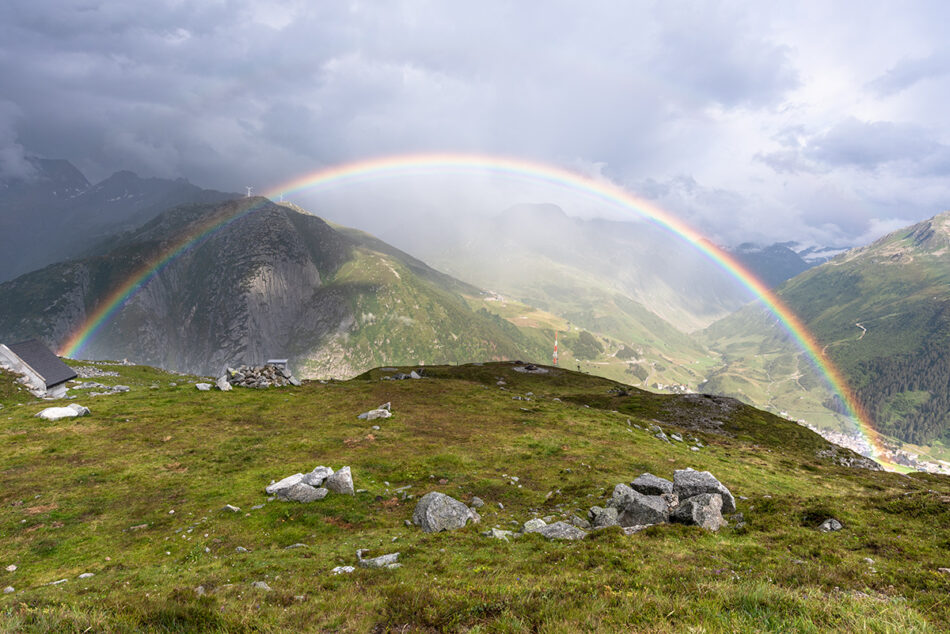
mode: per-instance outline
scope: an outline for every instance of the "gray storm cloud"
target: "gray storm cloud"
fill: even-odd
[[[848,244],[883,227],[932,215],[950,207],[945,175],[950,167],[950,124],[939,107],[950,93],[949,52],[941,27],[950,15],[944,3],[854,3],[653,2],[451,3],[412,1],[386,3],[231,0],[227,2],[8,0],[0,6],[0,170],[6,177],[28,173],[27,154],[70,159],[94,181],[122,168],[149,176],[184,177],[204,186],[233,191],[253,182],[260,191],[320,167],[383,154],[430,151],[498,153],[566,166],[596,166],[603,176],[663,205],[723,242],[787,240]],[[417,185],[392,198],[408,210],[453,207],[477,214],[478,203],[450,204],[451,186],[433,202]],[[510,200],[486,196],[490,214],[525,200],[516,195]],[[377,199],[353,202],[368,210]],[[372,231],[372,212],[360,216]]]

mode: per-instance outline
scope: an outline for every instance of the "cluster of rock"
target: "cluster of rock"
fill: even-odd
[[[233,386],[252,388],[282,387],[287,385],[300,386],[300,381],[294,377],[291,371],[287,368],[271,364],[266,364],[261,366],[254,366],[242,365],[237,368],[227,368],[225,374],[218,378],[216,382],[217,387],[223,391],[228,391]]]
[[[614,489],[613,495],[606,507],[592,507],[588,514],[588,520],[592,528],[618,525],[630,534],[652,525],[673,522],[696,525],[708,530],[716,531],[727,523],[722,515],[736,512],[735,500],[730,491],[709,472],[685,469],[675,471],[673,482],[645,472],[628,485],[619,483]]]
[[[345,466],[335,473],[332,468],[324,466],[318,466],[308,473],[298,473],[284,478],[265,487],[266,493],[280,500],[307,503],[323,499],[331,492],[347,495],[354,495],[355,491],[350,466]]]
[[[63,407],[53,407],[47,408],[36,414],[35,416],[46,420],[53,421],[59,420],[64,418],[68,418],[88,415],[91,410],[77,403],[72,403]]]
[[[103,370],[97,367],[91,366],[70,366],[71,369],[76,372],[79,377],[85,379],[103,377],[119,377],[119,372],[108,370]]]
[[[73,386],[69,389],[76,390],[94,389],[99,391],[89,393],[89,396],[94,396],[107,395],[128,392],[130,391],[130,387],[125,385],[115,385],[109,386],[96,382],[90,381],[86,381]]]

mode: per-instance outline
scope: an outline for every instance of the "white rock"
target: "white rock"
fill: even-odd
[[[274,495],[278,492],[284,489],[288,489],[294,485],[300,483],[304,477],[304,473],[297,473],[265,487],[265,492],[269,495]]]
[[[253,588],[262,590],[267,591],[271,591],[272,589],[266,582],[262,581],[256,581],[251,584]]]
[[[238,507],[230,504],[226,504],[223,508],[223,510],[226,510],[231,512],[234,513],[240,512],[242,510]]]
[[[216,384],[217,388],[222,391],[230,391],[233,389],[231,385],[228,381],[226,376],[222,376],[217,379]]]
[[[198,383],[194,386],[200,391],[208,391],[212,388],[211,384],[207,383]]]
[[[95,575],[92,573],[86,572],[88,573],[83,573],[78,576],[78,579],[86,579],[91,578]]]
[[[351,573],[355,571],[355,567],[351,566],[338,566],[333,568],[331,572],[335,575],[347,573]]]
[[[17,570],[17,566],[13,564],[6,566],[6,571],[11,572],[13,572]]]
[[[528,521],[524,523],[523,528],[524,533],[538,532],[542,529],[547,525],[542,519],[536,518]]]
[[[8,586],[3,589],[3,593],[5,594],[9,594],[15,592],[15,588],[11,586]]]
[[[35,415],[46,420],[53,421],[68,418],[88,415],[90,411],[89,409],[76,403],[72,403],[64,407],[55,407],[47,408]]]

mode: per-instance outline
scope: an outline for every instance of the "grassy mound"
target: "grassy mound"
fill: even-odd
[[[950,620],[950,576],[937,570],[950,565],[950,483],[946,478],[846,469],[816,455],[826,441],[788,421],[728,400],[648,394],[599,378],[556,369],[542,375],[519,374],[510,363],[426,368],[423,380],[384,381],[378,369],[346,382],[308,383],[298,388],[198,392],[190,379],[144,367],[98,366],[121,375],[93,380],[132,386],[128,393],[75,399],[93,411],[86,417],[48,423],[33,416],[44,407],[0,373],[0,532],[0,584],[16,590],[0,596],[0,627],[12,631],[546,631],[941,631]],[[492,526],[509,529],[533,517],[581,515],[610,495],[613,486],[648,471],[665,478],[685,466],[710,471],[732,490],[745,520],[714,533],[677,525],[656,526],[629,538],[616,528],[595,532],[580,542],[554,542],[532,534],[507,543],[479,535]],[[320,465],[351,466],[359,493],[304,505],[266,500],[266,483]],[[455,532],[429,535],[406,525],[418,497],[434,489],[466,501],[475,495],[485,500],[481,523]],[[355,564],[359,547],[375,555],[399,551],[402,568],[332,575],[332,567]],[[654,438],[650,424],[699,440],[700,450]],[[388,400],[394,417],[366,423],[355,416]],[[846,526],[839,533],[818,533],[816,526],[832,515]],[[254,581],[265,581],[272,591],[253,588]]]

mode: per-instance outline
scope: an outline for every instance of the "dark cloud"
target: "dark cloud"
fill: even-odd
[[[844,219],[836,229],[796,206],[813,204],[829,186],[877,213],[889,213],[890,205],[862,197],[882,181],[902,192],[901,202],[921,217],[940,211],[950,189],[940,178],[950,170],[947,122],[942,109],[911,100],[906,108],[878,112],[876,99],[941,74],[942,53],[905,62],[909,42],[918,50],[941,50],[947,8],[935,3],[920,11],[889,9],[887,4],[802,2],[782,5],[732,1],[673,3],[652,1],[576,3],[558,0],[538,6],[506,2],[440,3],[406,0],[383,3],[232,0],[182,2],[175,0],[5,0],[0,6],[0,170],[11,174],[28,170],[27,153],[70,159],[94,181],[120,169],[167,177],[183,176],[202,185],[233,191],[251,183],[260,191],[318,167],[388,153],[443,150],[506,154],[587,170],[650,196],[725,241],[740,241],[771,230],[775,239],[841,237],[842,226],[861,231],[877,225]],[[538,200],[512,196],[512,200],[485,197],[502,206]],[[857,13],[864,15],[860,34],[853,25]]]

